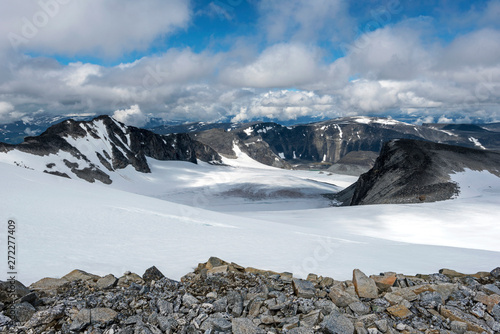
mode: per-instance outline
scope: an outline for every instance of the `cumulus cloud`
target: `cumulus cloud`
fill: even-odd
[[[189,2],[182,0],[151,0],[146,2],[130,0],[90,0],[86,1],[56,0],[26,1],[22,0],[3,5],[0,14],[0,35],[7,36],[11,47],[21,50],[42,53],[69,55],[82,54],[86,55],[115,56],[139,49],[146,49],[158,36],[170,33],[180,28],[186,27],[190,19],[191,13]]]
[[[0,13],[0,33],[7,37],[11,32],[22,34],[24,16],[29,21],[48,4],[59,3],[58,13],[50,17],[50,21],[16,51],[9,45],[8,38],[0,39],[0,122],[9,122],[43,109],[53,114],[108,113],[126,123],[138,126],[146,124],[149,114],[166,119],[211,121],[224,120],[243,121],[266,118],[289,120],[305,117],[335,117],[358,114],[393,115],[397,113],[415,118],[417,122],[437,121],[441,118],[466,121],[471,119],[500,120],[500,50],[500,31],[486,11],[500,9],[500,0],[490,1],[481,12],[478,8],[465,15],[481,27],[465,30],[445,42],[436,37],[436,23],[428,18],[396,17],[388,24],[355,37],[351,36],[354,18],[350,15],[345,1],[312,0],[256,1],[258,30],[254,36],[236,37],[234,45],[227,50],[207,48],[201,51],[185,47],[174,48],[115,66],[97,65],[82,61],[66,65],[48,57],[28,56],[22,53],[29,50],[31,54],[94,54],[106,57],[150,47],[155,39],[190,24],[192,16],[189,2],[153,0],[147,3],[128,0],[82,1],[43,0],[13,2]],[[331,44],[338,40],[348,41],[341,55],[331,56]],[[381,1],[370,1],[375,7]]]
[[[148,116],[143,113],[138,105],[132,105],[129,109],[117,110],[113,113],[113,118],[127,125],[133,125],[131,126],[141,127],[145,125],[148,121]]]
[[[10,102],[0,101],[0,122],[4,122],[5,123],[18,120],[18,119],[24,115],[24,114],[15,110],[14,106]]]
[[[320,75],[318,63],[319,57],[317,53],[304,45],[300,44],[276,44],[263,51],[261,55],[254,61],[246,65],[230,68],[223,71],[222,78],[227,84],[241,86],[266,88],[275,87],[291,87],[308,83],[315,80]]]

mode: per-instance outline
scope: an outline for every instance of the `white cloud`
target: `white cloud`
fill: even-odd
[[[6,123],[20,119],[23,115],[23,114],[15,110],[15,107],[10,102],[0,101],[0,122],[2,123]]]
[[[268,40],[272,42],[287,40],[299,42],[310,42],[313,40],[334,40],[339,38],[339,35],[343,35],[352,29],[348,29],[352,24],[350,17],[348,14],[347,2],[339,0],[261,0],[258,5],[260,16],[260,20],[259,24],[264,30]]]
[[[148,121],[148,116],[143,113],[138,105],[132,105],[129,109],[117,110],[113,113],[113,117],[118,121],[123,123],[127,125],[133,125],[131,126],[141,127],[145,125]]]
[[[222,80],[231,85],[236,85],[244,87],[259,87],[263,88],[278,87],[291,87],[309,83],[313,81],[321,74],[318,65],[319,57],[317,53],[304,45],[300,44],[277,44],[263,51],[261,55],[254,61],[246,65],[227,68],[222,74]]]
[[[7,36],[12,45],[18,49],[43,53],[70,55],[80,54],[96,56],[107,56],[114,57],[130,51],[146,49],[155,38],[187,26],[191,16],[190,2],[182,0],[171,0],[167,1],[159,0],[138,1],[132,0],[89,0],[85,1],[69,0],[44,0],[36,1],[18,0],[3,4],[0,13],[0,35]]]

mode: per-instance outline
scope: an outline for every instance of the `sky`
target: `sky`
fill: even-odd
[[[130,125],[143,126],[153,117],[169,121],[226,121],[241,122],[270,119],[280,121],[334,118],[358,115],[391,117],[416,123],[431,122],[452,122],[471,123],[500,121],[500,0],[480,1],[445,0],[357,0],[144,0],[0,0],[0,123],[34,119],[43,115],[91,115],[108,114]]]

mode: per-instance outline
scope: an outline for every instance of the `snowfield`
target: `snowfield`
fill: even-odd
[[[354,268],[359,268],[369,275],[390,270],[410,274],[435,272],[445,267],[468,273],[494,269],[500,261],[500,224],[500,178],[488,173],[468,171],[451,176],[462,188],[461,196],[453,200],[435,203],[404,205],[380,205],[353,207],[334,207],[320,194],[336,192],[355,182],[355,177],[307,171],[290,171],[263,166],[239,152],[236,160],[225,159],[226,166],[215,166],[204,163],[197,165],[186,162],[148,160],[152,173],[142,174],[129,167],[113,175],[111,185],[61,178],[12,164],[13,160],[2,154],[0,165],[1,249],[7,250],[7,219],[16,221],[17,261],[18,279],[27,285],[44,277],[61,277],[76,268],[100,275],[111,273],[120,277],[126,269],[141,274],[154,264],[169,278],[178,279],[212,255],[242,265],[277,271],[289,271],[302,278],[311,272],[341,280],[350,279]],[[29,156],[23,156],[23,166],[35,165]],[[7,261],[2,261],[0,271],[7,273]]]

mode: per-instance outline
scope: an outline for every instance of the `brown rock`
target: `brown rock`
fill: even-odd
[[[492,313],[491,312],[492,310],[495,305],[500,303],[500,295],[494,294],[490,295],[486,295],[486,294],[482,292],[478,292],[474,298],[475,301],[483,304],[486,305],[488,312]]]
[[[81,270],[76,269],[61,278],[63,279],[70,282],[78,280],[87,281],[93,281],[93,282],[97,281],[101,277],[97,275],[91,274]]]
[[[374,280],[376,285],[381,292],[389,291],[388,290],[389,288],[393,286],[397,278],[396,274],[393,274],[389,275],[371,275],[370,278]]]
[[[229,266],[227,265],[221,265],[223,266],[214,267],[208,270],[207,273],[208,274],[225,273],[229,271]]]
[[[456,321],[463,322],[467,324],[467,330],[479,333],[487,332],[485,333],[491,333],[491,331],[486,325],[484,321],[478,319],[471,315],[465,313],[459,309],[451,306],[440,306],[440,312],[443,317],[448,318],[452,321]]]
[[[246,269],[245,267],[245,272],[248,273],[261,274],[265,276],[275,275],[278,274],[279,276],[279,273],[273,271],[257,269],[252,267],[247,267]]]
[[[361,298],[367,298],[374,299],[378,297],[378,290],[374,280],[366,276],[363,272],[356,268],[353,272],[353,282],[357,295]]]
[[[439,273],[447,276],[453,278],[458,278],[467,276],[466,274],[460,273],[454,270],[448,269],[441,269],[440,268]]]
[[[399,318],[406,318],[412,315],[413,313],[406,307],[402,305],[395,305],[388,308],[387,307],[387,311],[393,316]]]

